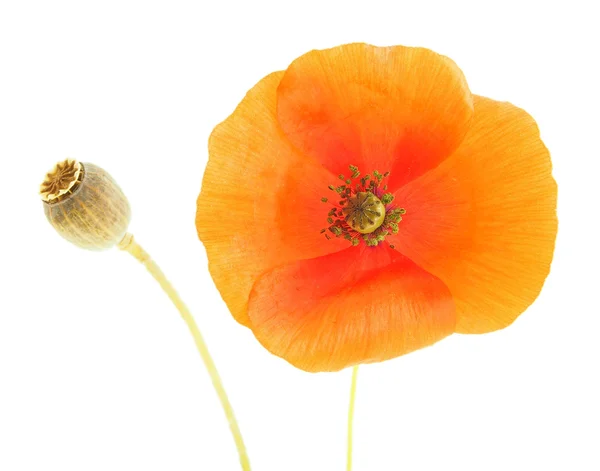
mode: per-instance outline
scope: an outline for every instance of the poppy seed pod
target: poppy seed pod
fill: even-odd
[[[243,471],[251,471],[246,449],[233,410],[207,346],[199,329],[191,313],[158,265],[127,231],[131,215],[129,202],[120,188],[109,174],[101,168],[89,163],[84,164],[72,159],[67,159],[56,164],[46,176],[40,187],[40,194],[44,204],[44,211],[48,220],[61,236],[79,247],[91,250],[104,250],[115,246],[119,249],[130,254],[146,268],[175,306],[188,327],[220,400],[237,447]]]
[[[61,236],[79,247],[90,250],[104,250],[113,247],[123,239],[129,225],[131,214],[129,203],[125,195],[110,175],[101,168],[89,163],[84,164],[72,159],[68,159],[55,165],[46,176],[40,187],[40,194],[43,201],[44,211],[48,220]]]

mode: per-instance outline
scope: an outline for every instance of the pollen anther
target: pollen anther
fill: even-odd
[[[367,174],[359,179],[361,174],[357,166],[350,165],[351,177],[349,178],[342,174],[337,177],[345,183],[337,187],[329,185],[329,189],[336,192],[341,198],[337,203],[332,202],[334,207],[327,213],[327,222],[330,226],[320,232],[324,234],[327,230],[336,237],[342,237],[354,246],[358,246],[362,240],[367,246],[374,247],[385,241],[386,237],[399,232],[398,224],[406,212],[403,208],[396,208],[390,205],[394,199],[393,193],[387,193],[387,185],[382,184],[383,180],[389,176],[390,172],[381,173],[375,169],[372,174]],[[328,202],[328,198],[322,198],[322,202]],[[330,239],[329,235],[325,234],[326,238]]]

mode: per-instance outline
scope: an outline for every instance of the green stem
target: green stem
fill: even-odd
[[[358,373],[358,366],[354,366],[352,371],[352,375],[349,406],[348,413],[347,447],[347,471],[351,471],[352,469],[353,436],[353,430],[354,414],[356,394],[357,383]]]

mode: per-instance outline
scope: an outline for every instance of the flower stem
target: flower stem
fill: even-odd
[[[352,471],[353,433],[354,411],[355,407],[356,392],[358,373],[358,366],[354,366],[352,371],[352,375],[349,404],[348,415],[347,445],[347,471]]]
[[[250,471],[250,463],[237,421],[215,365],[209,352],[206,344],[189,310],[157,264],[152,259],[146,251],[134,240],[133,235],[127,233],[118,245],[120,249],[128,252],[141,263],[145,266],[171,300],[186,323],[194,339],[196,346],[205,365],[228,421],[238,451],[242,469],[246,471]]]

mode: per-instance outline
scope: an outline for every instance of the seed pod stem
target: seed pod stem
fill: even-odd
[[[227,418],[237,447],[243,471],[250,471],[250,465],[244,442],[230,402],[224,388],[216,367],[201,333],[191,313],[161,269],[145,250],[136,242],[132,234],[126,233],[122,240],[117,246],[121,250],[128,252],[146,268],[171,300],[187,325],[194,339],[196,346],[211,379]]]

